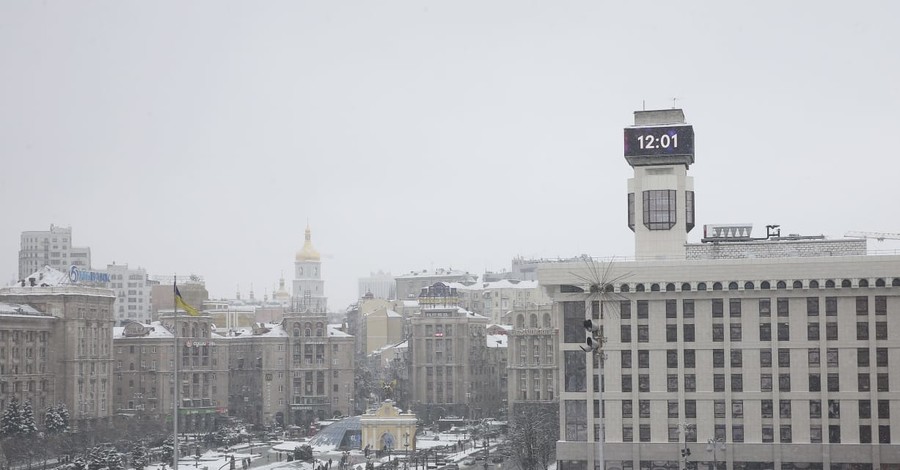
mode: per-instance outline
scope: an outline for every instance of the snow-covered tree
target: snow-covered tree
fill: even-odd
[[[131,465],[137,470],[141,470],[149,464],[149,456],[145,447],[140,441],[137,441],[132,444],[130,456],[131,461]]]
[[[107,452],[105,447],[97,446],[89,449],[86,455],[87,469],[90,470],[99,470],[106,467],[106,456]]]
[[[22,412],[17,398],[14,395],[9,402],[6,409],[0,417],[0,434],[7,436],[12,436],[21,434]]]
[[[553,458],[555,450],[555,445],[559,435],[558,422],[558,405],[551,403],[549,404],[522,404],[513,408],[513,412],[511,416],[508,440],[516,459],[523,470],[547,469]]]
[[[34,412],[30,400],[26,400],[21,409],[20,434],[25,434],[27,435],[36,434],[38,430],[36,426]]]
[[[113,448],[106,448],[105,451],[103,461],[103,466],[109,470],[124,470],[124,462],[121,454]]]
[[[56,406],[51,406],[46,409],[44,415],[44,422],[45,428],[48,434],[58,434],[68,431],[68,412],[63,404],[60,404]]]
[[[170,436],[163,442],[162,449],[162,461],[165,463],[172,464],[172,462],[174,451],[174,442]]]

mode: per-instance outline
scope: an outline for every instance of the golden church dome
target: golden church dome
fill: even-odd
[[[299,262],[316,261],[320,261],[320,255],[318,251],[313,248],[311,241],[311,231],[308,225],[305,231],[305,241],[301,250],[296,253],[295,260]]]

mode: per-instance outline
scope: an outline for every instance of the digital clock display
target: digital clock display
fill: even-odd
[[[666,126],[658,127],[624,128],[624,153],[626,157],[631,156],[694,155],[694,135],[692,126]]]

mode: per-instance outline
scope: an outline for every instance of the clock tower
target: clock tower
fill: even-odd
[[[684,259],[687,234],[695,225],[695,215],[693,178],[687,175],[688,168],[694,161],[694,135],[692,126],[685,123],[684,112],[680,109],[638,111],[634,112],[634,126],[624,128],[624,157],[634,171],[634,177],[628,180],[628,226],[635,234],[635,256],[636,260],[661,259]]]

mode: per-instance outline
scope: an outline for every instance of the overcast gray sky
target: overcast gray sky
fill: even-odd
[[[72,226],[75,245],[91,247],[95,268],[114,261],[147,268],[151,274],[202,274],[213,297],[232,296],[239,284],[245,295],[252,281],[259,297],[284,272],[289,281],[308,219],[316,248],[325,255],[323,271],[331,309],[340,310],[356,299],[357,278],[379,269],[396,273],[447,266],[477,272],[508,268],[512,256],[633,255],[633,237],[626,225],[626,181],[632,172],[622,156],[622,128],[631,124],[633,110],[672,107],[674,97],[696,132],[695,184],[698,224],[753,222],[758,236],[767,223],[780,223],[786,233],[842,235],[849,230],[900,232],[897,185],[900,129],[900,2],[640,2],[422,1],[266,2],[8,1],[0,2],[0,225],[0,270],[3,282],[16,276],[20,231],[48,229],[51,223]],[[870,242],[870,249],[898,244]],[[699,241],[702,226],[689,237]]]

